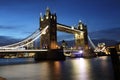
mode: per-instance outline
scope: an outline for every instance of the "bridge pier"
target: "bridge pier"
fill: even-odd
[[[65,57],[63,53],[63,49],[50,49],[52,50],[38,52],[36,53],[34,58],[36,62],[37,61],[50,60],[65,60]]]

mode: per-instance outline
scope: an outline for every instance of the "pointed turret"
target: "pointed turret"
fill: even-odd
[[[41,12],[40,15],[40,20],[43,21],[43,17]]]
[[[84,25],[81,20],[79,20],[78,27],[79,30],[83,30]]]
[[[83,30],[86,29],[86,25],[80,20],[79,19],[78,28],[79,30]]]
[[[46,16],[49,16],[51,13],[49,8],[47,6],[46,11]]]

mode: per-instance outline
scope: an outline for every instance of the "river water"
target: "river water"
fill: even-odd
[[[90,59],[78,58],[67,59],[64,61],[44,61],[35,63],[33,58],[25,58],[7,59],[0,59],[0,77],[3,77],[7,79],[8,80],[114,80],[113,71],[112,67],[111,58],[106,56],[102,57],[94,58]]]

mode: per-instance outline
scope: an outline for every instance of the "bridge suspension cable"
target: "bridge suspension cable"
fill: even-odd
[[[94,44],[88,34],[88,39],[91,45],[94,49],[96,48],[95,44]]]
[[[103,47],[100,48],[99,46],[95,46],[90,37],[88,35],[88,39],[90,43],[94,49],[94,52],[97,52],[95,53],[99,52],[103,52],[107,54],[109,54],[109,51],[106,49],[105,44],[101,43],[103,44],[99,45]]]
[[[26,43],[24,42],[28,41],[38,34],[39,34],[39,30],[35,31],[32,35],[21,41],[16,43],[4,46],[1,47],[13,47],[18,45],[22,43]]]
[[[11,44],[12,45],[1,46],[0,49],[16,49],[26,46],[31,43],[35,41],[37,39],[43,34],[45,34],[48,27],[47,25],[43,30],[40,31],[39,29],[36,31],[31,35],[22,41],[21,41],[17,43]]]
[[[34,37],[36,38],[34,38],[30,41],[23,45],[15,47],[17,48],[25,46],[33,42],[38,39],[41,35],[46,33],[46,29],[49,27],[47,26],[46,28],[42,30],[39,34]]]

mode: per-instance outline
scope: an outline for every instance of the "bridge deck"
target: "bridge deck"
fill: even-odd
[[[45,51],[49,51],[46,49],[32,49],[30,50],[0,50],[0,53],[16,53],[19,52],[17,53],[27,52],[25,53],[30,52],[39,52],[43,51],[41,52]],[[65,52],[69,52],[80,51],[78,50],[73,50],[69,49],[67,50],[62,50]]]
[[[6,53],[9,52],[7,53],[11,52],[10,53],[14,52],[12,53],[17,52],[15,53],[20,52],[38,52],[45,51],[49,51],[46,49],[38,49],[40,50],[35,49],[37,50],[33,49],[31,50],[0,50],[0,53]]]

